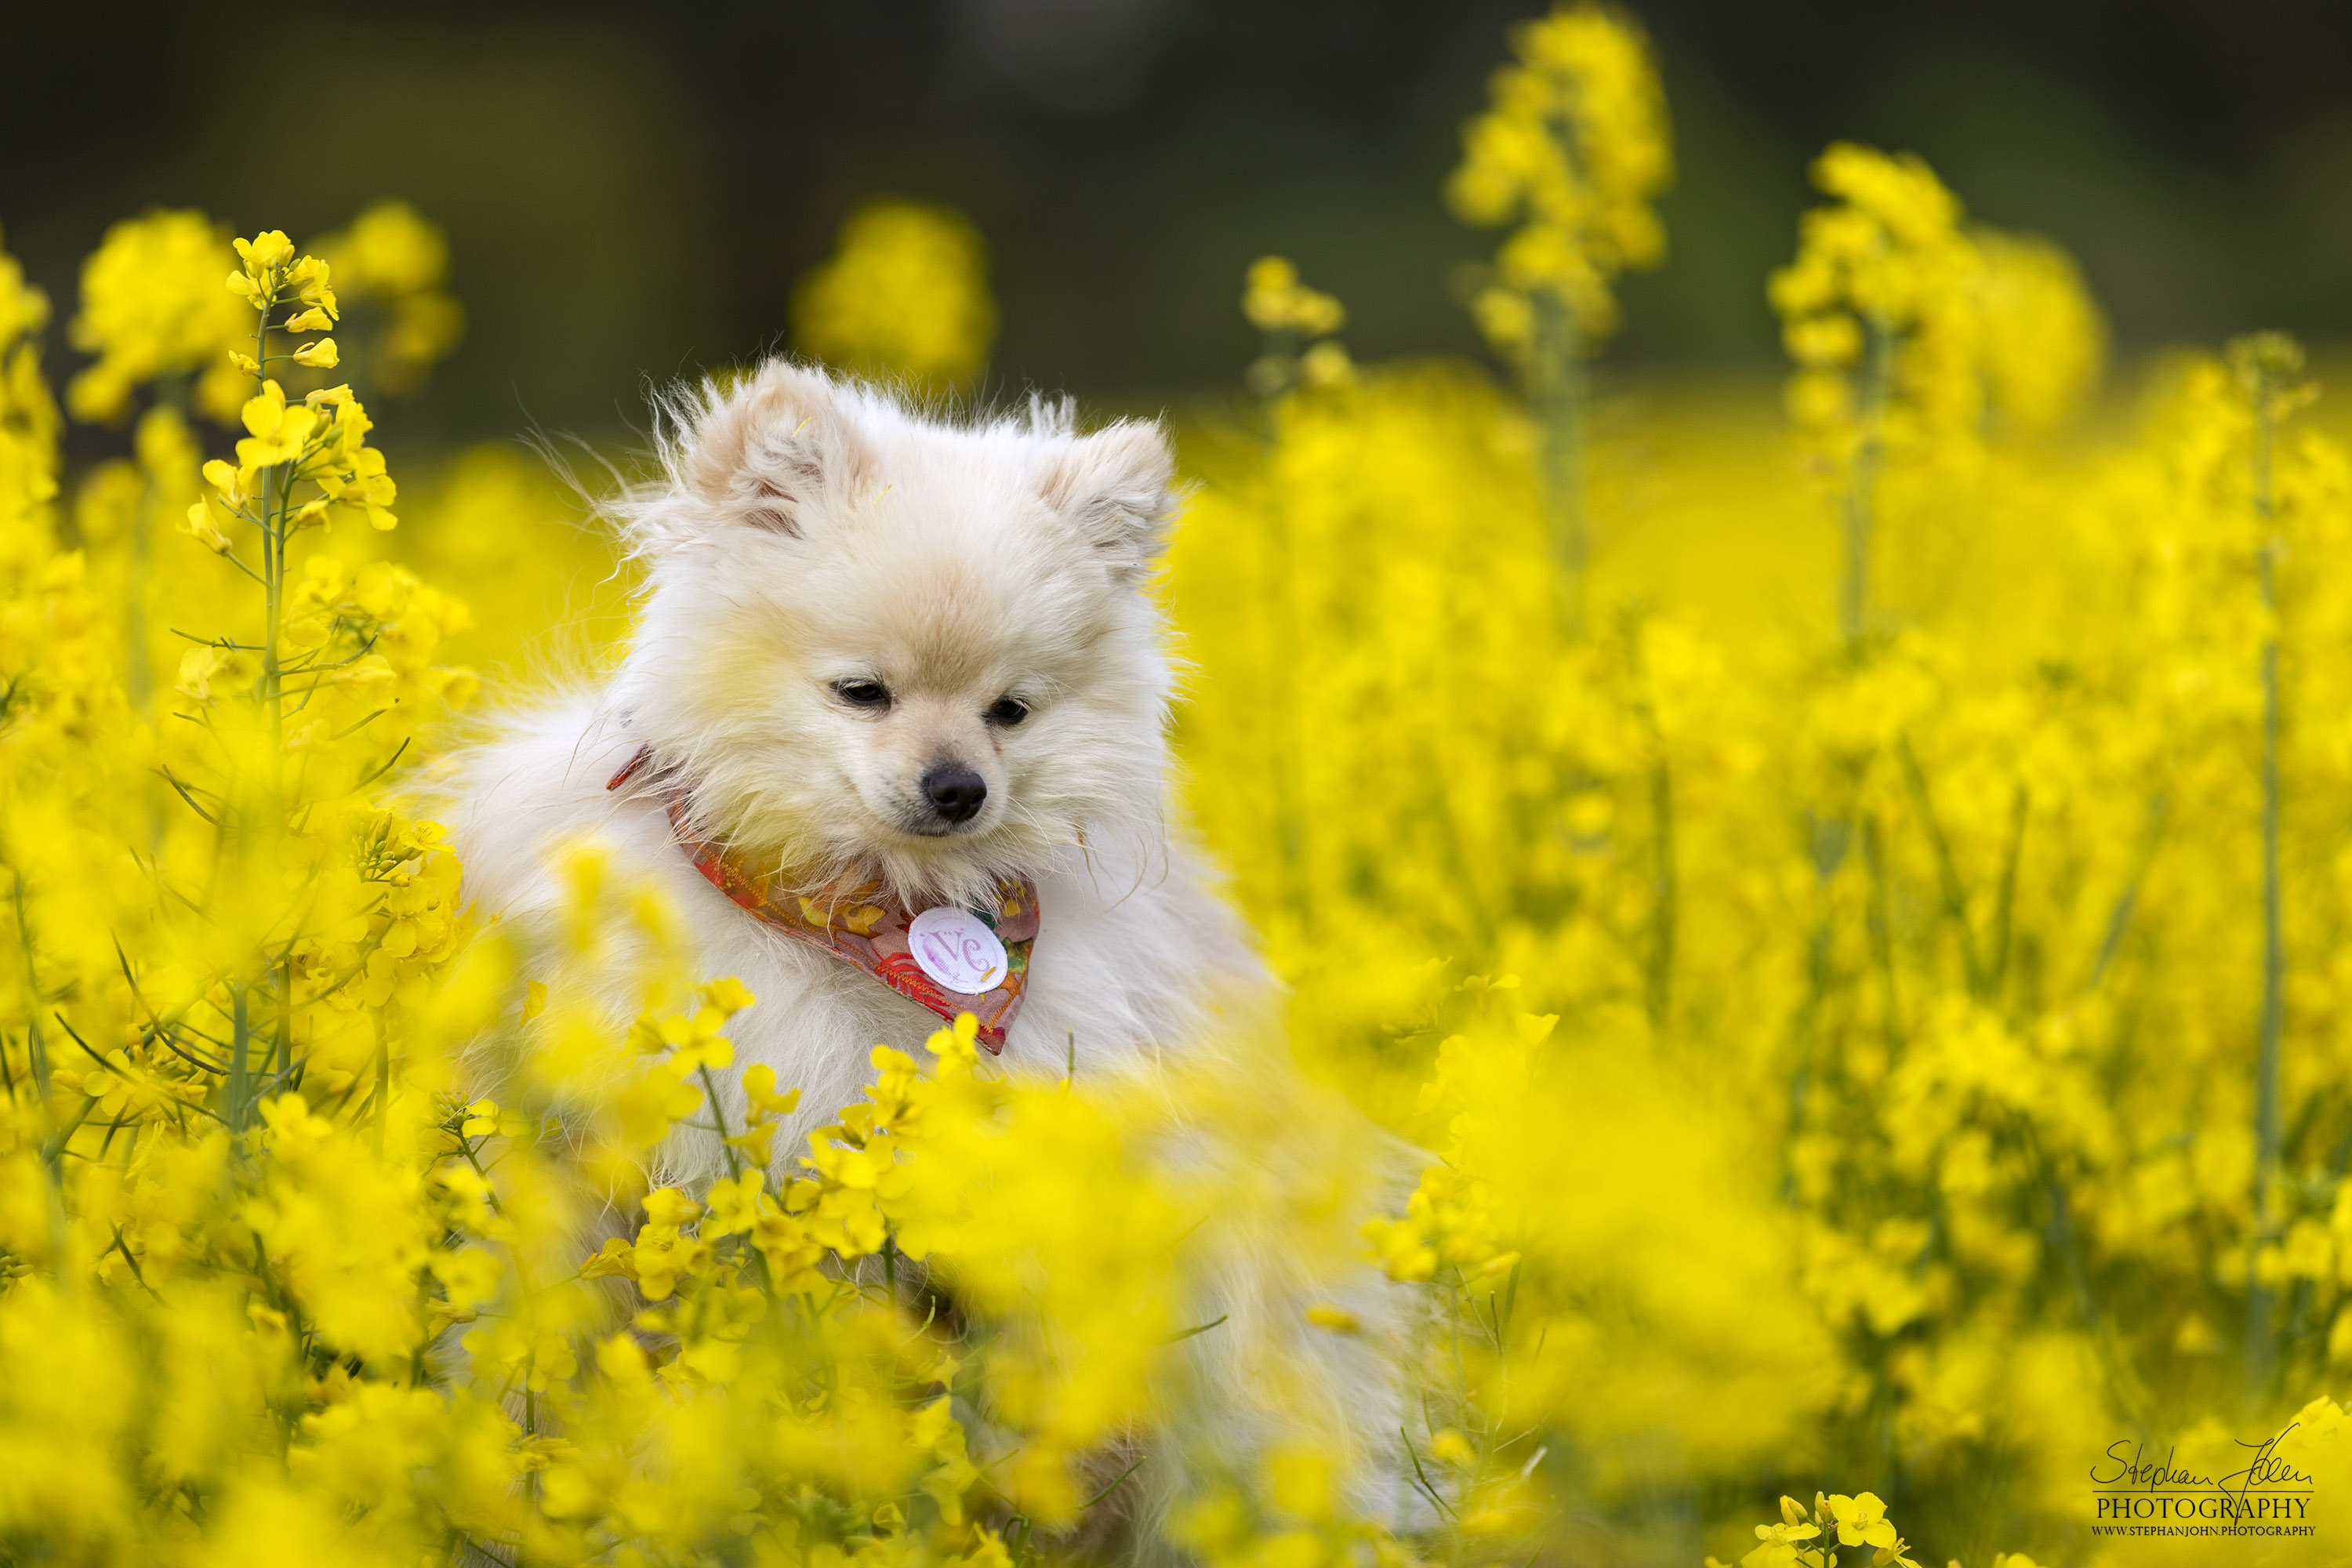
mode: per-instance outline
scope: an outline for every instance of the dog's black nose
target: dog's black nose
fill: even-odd
[[[932,767],[920,781],[923,793],[938,815],[951,823],[963,823],[978,814],[986,799],[987,786],[981,775],[969,767],[957,763]]]

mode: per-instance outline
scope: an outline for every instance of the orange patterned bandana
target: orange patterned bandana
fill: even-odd
[[[1041,925],[1035,885],[1026,879],[999,882],[992,906],[967,910],[948,905],[912,910],[877,879],[825,888],[811,895],[781,886],[785,877],[749,871],[692,829],[683,786],[672,786],[665,801],[674,834],[698,873],[752,917],[850,963],[948,1021],[967,1011],[978,1019],[977,1039],[993,1055],[1001,1052],[1024,994],[1032,946]],[[641,748],[606,784],[609,792],[630,781],[650,760],[650,748]]]

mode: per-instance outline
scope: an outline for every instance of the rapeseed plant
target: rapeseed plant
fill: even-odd
[[[751,1000],[738,984],[681,973],[666,910],[583,846],[546,982],[520,984],[519,937],[473,933],[450,851],[385,790],[474,679],[433,658],[465,612],[404,568],[334,543],[396,528],[399,497],[348,386],[289,395],[280,367],[331,365],[316,345],[342,315],[334,269],[269,231],[237,242],[226,291],[252,335],[227,353],[250,380],[231,455],[201,463],[196,441],[141,441],[139,462],[184,495],[173,635],[183,645],[152,714],[126,701],[113,671],[154,653],[87,590],[88,554],[60,548],[58,426],[31,342],[47,306],[7,270],[7,697],[0,769],[12,942],[0,1131],[0,1339],[11,1351],[0,1443],[18,1464],[0,1504],[0,1551],[64,1561],[411,1561],[467,1554],[505,1563],[713,1557],[1008,1564],[1129,1481],[1128,1434],[1181,1405],[1165,1383],[1193,1306],[1181,1244],[1202,1215],[1245,1201],[1215,1177],[1143,1152],[1183,1142],[1167,1098],[1022,1091],[980,1070],[970,1019],[931,1041],[936,1070],[881,1050],[876,1088],[796,1152],[777,1140],[796,1097],[767,1073],[734,1073],[726,1020]],[[148,502],[146,470],[115,465],[89,475],[80,513]],[[723,1175],[689,1192],[663,1179],[705,1137],[723,1151]],[[597,1024],[617,975],[644,1000],[638,1026],[616,1039]],[[602,1249],[581,1244],[599,1213],[631,1217]]]
[[[1664,258],[1665,233],[1649,203],[1672,183],[1674,160],[1664,100],[1643,38],[1629,18],[1584,0],[1513,31],[1517,63],[1495,73],[1489,110],[1464,127],[1465,155],[1445,192],[1456,214],[1486,226],[1517,221],[1488,277],[1476,285],[1472,308],[1486,336],[1520,367],[1544,419],[1547,510],[1563,618],[1572,632],[1584,630],[1590,551],[1585,490],[1586,374],[1583,363],[1620,324],[1612,286],[1622,271],[1654,267]]]
[[[251,331],[237,299],[218,288],[218,257],[228,237],[200,213],[160,211],[115,225],[84,267],[80,308],[69,331],[74,347],[97,354],[95,362],[68,384],[68,403],[78,418],[113,420],[127,412],[135,387],[156,383],[159,399],[172,407],[192,404],[222,422],[232,420],[243,400],[241,380],[227,355]]]
[[[2342,450],[2289,418],[2290,355],[2265,342],[2168,371],[2141,437],[2106,450],[2051,434],[2089,391],[2102,355],[2098,314],[2054,247],[1974,227],[1924,163],[1841,146],[1816,171],[1831,195],[1771,293],[1788,318],[1796,445],[1846,543],[1829,637],[1631,598],[1584,643],[1561,634],[1544,593],[1545,411],[1435,366],[1361,367],[1347,384],[1286,392],[1264,443],[1195,446],[1211,482],[1178,546],[1172,586],[1202,674],[1181,722],[1202,820],[1294,986],[1293,1033],[1335,1083],[1444,1155],[1373,1245],[1400,1278],[1429,1279],[1457,1304],[1432,1317],[1429,1419],[1411,1446],[1545,1484],[1543,1548],[1643,1560],[1698,1523],[1710,1478],[1857,1478],[1940,1551],[2095,1552],[2084,1478],[2116,1434],[2337,1426],[2323,1397],[2352,1332],[2334,1331],[2331,1231],[2347,1123],[2321,1033],[2297,1033],[2298,957],[2321,965],[2339,920],[2322,840],[2296,837],[2294,778],[2325,796],[2333,764],[2297,751],[2297,620],[2331,625],[2341,591],[2309,574],[2338,529]],[[1727,474],[1674,517],[1702,550],[1739,551],[1727,520],[1755,512],[1749,480]],[[1563,1136],[1596,1147],[1594,1168],[1561,1169]],[[2297,523],[2271,464],[2294,452]],[[1657,1250],[1607,1229],[1621,1221],[1676,1240]],[[1298,733],[1270,733],[1284,685]],[[1799,1562],[1793,1533],[1751,1560]],[[1429,1041],[1439,1076],[1414,1104]],[[1294,630],[1251,610],[1287,605]]]
[[[348,229],[318,241],[314,247],[339,282],[342,302],[375,318],[375,331],[347,374],[390,395],[404,395],[420,387],[433,364],[456,349],[465,331],[463,308],[446,288],[449,252],[443,234],[404,202],[384,200],[359,214]]]
[[[968,219],[950,208],[887,199],[864,205],[844,221],[836,254],[795,282],[792,301],[793,337],[800,353],[860,374],[900,378],[918,390],[938,393],[971,383],[983,367],[996,331],[995,308],[985,283],[985,245]]]
[[[2100,318],[2063,251],[1976,226],[1927,164],[1841,143],[1771,293],[1792,359],[1786,462],[1742,468],[1743,416],[1669,395],[1589,447],[1562,370],[1615,324],[1611,280],[1663,255],[1650,201],[1670,172],[1662,100],[1630,23],[1573,8],[1527,29],[1450,193],[1465,217],[1518,224],[1476,309],[1527,377],[1348,357],[1342,306],[1273,257],[1250,270],[1252,428],[1197,431],[1187,461],[1202,484],[1166,584],[1199,673],[1179,720],[1195,816],[1292,987],[1289,1029],[1307,1071],[1431,1153],[1406,1192],[1298,1085],[1011,1083],[958,1021],[915,1055],[880,1048],[858,1104],[809,1107],[729,1044],[743,987],[687,969],[668,910],[583,843],[556,921],[478,931],[442,832],[404,803],[478,678],[449,658],[463,638],[510,658],[538,632],[511,610],[478,633],[452,586],[504,606],[602,564],[529,463],[481,450],[396,489],[368,412],[455,342],[445,246],[413,212],[385,205],[310,252],[178,212],[119,225],[85,271],[66,413],[131,427],[126,456],[75,468],[41,361],[50,304],[0,255],[0,1563],[731,1563],[1003,1567],[1173,1546],[1222,1568],[1723,1560],[1752,1567],[2209,1559],[2211,1542],[2095,1535],[2087,1476],[2120,1436],[2218,1475],[2258,1436],[2313,1482],[2315,1535],[2280,1542],[2282,1562],[2342,1556],[2352,1449],[2334,1391],[2352,1357],[2352,1118],[2339,1017],[2352,984],[2341,661],[2352,627],[2352,455],[2308,424],[2299,352],[2269,335],[2164,367],[2136,432],[2095,439],[2064,421],[2096,392]],[[809,349],[932,389],[975,375],[994,324],[968,225],[871,208],[799,299]],[[1337,1259],[1410,1284],[1403,1429],[1383,1455],[1297,1398],[1296,1367],[1380,1327]],[[1297,1321],[1223,1295],[1213,1214],[1340,1280]],[[1202,1160],[1192,1130],[1212,1120],[1289,1152],[1268,1171]],[[1752,607],[1766,558],[1822,566],[1777,620]],[[1738,598],[1655,548],[1669,531],[1733,574]]]

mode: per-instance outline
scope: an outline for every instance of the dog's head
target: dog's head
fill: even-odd
[[[952,425],[924,416],[886,394],[776,361],[728,389],[710,386],[675,412],[667,484],[631,509],[650,594],[617,692],[628,730],[688,782],[699,826],[758,861],[817,881],[859,867],[878,869],[903,891],[963,900],[982,896],[994,877],[1034,870],[1058,847],[1141,826],[1161,808],[1170,677],[1161,617],[1145,588],[1171,514],[1171,451],[1158,425],[1126,421],[1082,437],[1061,406],[1034,405],[1025,420]]]

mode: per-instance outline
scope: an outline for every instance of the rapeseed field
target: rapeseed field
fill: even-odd
[[[796,1089],[734,1060],[726,1022],[754,998],[683,957],[674,915],[587,844],[570,862],[571,917],[536,950],[471,911],[444,830],[409,806],[473,710],[626,636],[630,578],[586,513],[590,455],[453,450],[394,477],[371,437],[465,334],[439,231],[395,202],[306,244],[157,211],[106,233],[68,314],[0,257],[0,1563],[748,1563],[850,1568],[1188,1557],[1216,1568],[2337,1562],[2352,1552],[2352,467],[2294,342],[2263,333],[2179,353],[2110,385],[2100,312],[2062,249],[1987,227],[1916,157],[1834,144],[1785,267],[1757,282],[1785,326],[1786,384],[1633,384],[1601,377],[1624,272],[1672,263],[1652,202],[1673,180],[1671,117],[1634,23],[1575,5],[1517,33],[1443,199],[1499,238],[1471,301],[1496,363],[1358,363],[1339,301],[1272,256],[1234,281],[1265,346],[1231,404],[1182,417],[1192,499],[1163,584],[1190,668],[1177,728],[1191,816],[1288,988],[1287,1045],[1316,1088],[1277,1105],[1187,1081],[1171,1097],[1000,1072],[960,1022],[917,1057],[877,1047],[873,1087],[801,1149],[778,1140]],[[1396,1353],[1410,1394],[1381,1510],[1352,1505],[1347,1453],[1268,1361],[1249,1445],[1215,1441],[1180,1347],[1250,1326],[1200,1317],[1182,1242],[1208,1210],[1253,1212],[1269,1243],[1412,1284],[1422,1309]],[[943,398],[973,384],[995,327],[981,236],[951,211],[878,203],[794,296],[803,351]],[[1419,1184],[1360,1232],[1331,1223],[1362,1191],[1328,1090],[1429,1152]],[[1297,1166],[1242,1174],[1163,1156],[1203,1116],[1291,1141]],[[467,1054],[530,1024],[500,1103],[471,1088]],[[710,1140],[728,1174],[698,1191],[659,1182],[677,1139]],[[624,1033],[594,1004],[620,965],[644,1003]],[[66,461],[66,421],[119,433],[105,461]],[[1336,1290],[1314,1332],[1370,1331]]]

